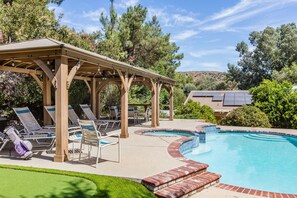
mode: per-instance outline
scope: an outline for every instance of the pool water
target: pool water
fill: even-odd
[[[209,164],[208,171],[214,172],[222,175],[221,182],[242,187],[275,192],[297,194],[297,138],[295,137],[284,136],[253,133],[239,133],[230,132],[226,133],[206,133],[206,143],[200,143],[197,147],[184,151],[183,147],[185,147],[187,143],[183,144],[180,149],[186,158],[203,163]]]

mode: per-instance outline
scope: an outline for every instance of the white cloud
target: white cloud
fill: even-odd
[[[281,0],[283,1],[277,0],[241,0],[240,2],[232,7],[223,10],[217,13],[216,13],[209,18],[201,22],[201,24],[203,24],[200,28],[205,31],[211,31],[209,30],[216,31],[234,31],[234,28],[232,28],[232,25],[238,23],[247,19],[258,15],[265,12],[270,11],[281,8],[284,6],[286,6],[291,3],[296,3],[297,1],[297,0]]]
[[[115,6],[115,7],[119,7],[120,8],[125,9],[131,6],[135,6],[139,4],[139,0],[121,0],[120,3],[116,3]]]
[[[197,31],[191,30],[188,30],[184,31],[178,34],[173,36],[172,39],[173,41],[177,41],[184,40],[197,35],[199,32]]]
[[[176,22],[186,23],[189,22],[196,22],[196,19],[190,16],[187,16],[179,14],[175,14],[174,13],[173,18],[175,21]]]
[[[159,8],[154,8],[150,7],[146,10],[148,10],[148,17],[150,20],[153,16],[157,16],[158,19],[164,26],[169,27],[167,26],[172,26],[172,21],[171,23],[169,15],[166,11],[166,8],[161,9]]]
[[[218,54],[225,54],[236,53],[235,51],[235,47],[233,46],[227,46],[227,47],[219,49],[202,50],[195,51],[189,52],[190,55],[196,58],[199,58],[211,55]]]
[[[241,0],[239,3],[232,7],[227,9],[225,9],[220,12],[213,15],[210,19],[211,20],[217,20],[223,18],[228,17],[235,14],[239,13],[251,7],[255,2],[256,1],[246,0]]]
[[[99,8],[99,9],[91,11],[86,12],[84,11],[83,10],[83,15],[81,15],[85,18],[87,18],[93,21],[99,21],[99,19],[101,15],[101,13],[107,13],[105,9],[103,8]]]

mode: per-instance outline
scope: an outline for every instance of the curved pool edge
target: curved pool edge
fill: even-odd
[[[135,131],[134,133],[140,135],[154,137],[161,137],[149,134],[143,134],[146,132],[154,131],[169,130],[173,130],[171,131],[178,130],[183,132],[200,133],[205,133],[204,127],[215,126],[223,132],[228,131],[247,132],[264,133],[276,135],[285,135],[290,136],[297,137],[297,134],[293,134],[287,133],[280,131],[266,131],[262,129],[257,128],[241,129],[223,129],[215,124],[209,123],[204,123],[206,124],[196,126],[195,129],[197,130],[188,130],[172,128],[157,128],[143,129]],[[238,186],[221,183],[217,183],[215,187],[226,190],[251,195],[265,197],[293,197],[297,198],[297,194],[292,194],[273,192],[261,190],[246,188]],[[203,165],[207,167],[210,165],[203,163],[194,161],[187,158],[183,156],[183,155],[180,151],[180,147],[185,143],[191,141],[194,137],[182,137],[170,143],[167,149],[168,154],[172,157],[184,163],[189,164]],[[171,136],[162,136],[165,137],[173,137]],[[278,130],[277,128],[273,130]]]
[[[291,194],[274,192],[261,190],[246,188],[238,186],[221,183],[218,183],[215,187],[226,190],[241,193],[258,196],[265,197],[293,197],[297,198],[297,194]],[[204,164],[199,162],[194,161],[186,158],[183,155],[180,151],[180,147],[185,143],[190,141],[194,138],[187,137],[183,137],[170,143],[167,149],[168,152],[172,157],[185,163],[193,163]],[[257,130],[253,130],[254,128],[253,129],[245,130],[243,129],[239,130],[235,130],[233,131],[245,132],[266,133],[276,135],[285,135],[290,136],[297,137],[297,134],[289,134],[284,132],[278,131],[268,132],[270,131]],[[214,124],[206,124],[204,125],[199,125],[195,127],[197,131],[195,132],[201,133],[205,132],[204,127],[211,126],[218,126]],[[222,132],[226,131],[230,131],[230,129],[226,130],[222,130]],[[207,167],[210,165],[206,164],[205,164]],[[218,127],[216,127],[220,129],[222,128]]]

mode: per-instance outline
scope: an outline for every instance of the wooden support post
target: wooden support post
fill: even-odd
[[[169,107],[170,115],[169,120],[172,121],[173,121],[174,117],[174,89],[172,85],[170,88],[170,93],[169,91],[170,96],[169,101]]]
[[[156,104],[157,102],[156,107],[156,122],[157,126],[160,126],[160,93],[162,85],[162,83],[157,83],[156,85],[157,89],[156,96]]]
[[[45,73],[43,73],[43,106],[48,106],[52,104],[51,101],[51,82],[48,77],[47,77]],[[51,119],[49,115],[46,111],[44,107],[43,110],[43,115],[44,115],[43,117],[44,125],[51,125],[52,123]]]
[[[128,96],[130,87],[134,78],[134,75],[132,75],[129,79],[128,74],[129,73],[123,73],[122,71],[118,70],[117,71],[120,77],[122,83],[121,90],[121,133],[120,137],[123,138],[127,138],[129,137],[128,128]]]
[[[97,115],[96,115],[99,120],[100,118],[101,113],[100,102],[100,92],[96,94],[96,100],[97,106],[96,104],[97,108]]]
[[[69,159],[68,146],[68,91],[67,87],[68,69],[68,60],[65,56],[60,58],[55,59],[56,82],[55,99],[55,103],[56,115],[55,113],[56,121],[56,153],[54,157],[54,161],[57,162],[63,162]]]
[[[91,85],[91,104],[92,110],[95,116],[97,113],[97,101],[96,103],[97,96],[96,91],[97,83],[95,78],[92,78]]]
[[[129,93],[128,86],[128,75],[126,74],[124,74],[123,77],[121,89],[121,134],[121,138],[127,138],[129,137],[128,128],[128,91]]]
[[[151,80],[152,86],[151,94],[152,100],[152,113],[151,117],[152,115],[151,122],[151,127],[157,127],[157,84]]]

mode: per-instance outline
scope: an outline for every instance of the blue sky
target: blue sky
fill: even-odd
[[[140,4],[148,8],[148,16],[157,16],[165,33],[171,33],[171,42],[176,42],[184,56],[178,71],[227,71],[227,63],[232,63],[236,64],[238,60],[238,54],[235,50],[236,44],[241,41],[248,41],[248,36],[251,31],[258,31],[263,29],[267,26],[275,27],[287,23],[293,22],[297,23],[297,0],[189,0],[185,1],[179,0],[115,0],[115,5],[116,11],[120,14],[124,12],[128,6],[132,6]],[[49,5],[50,9],[55,9],[56,14],[63,13],[62,23],[79,31],[84,29],[87,33],[101,29],[99,18],[101,12],[108,13],[110,2],[109,0],[87,0],[79,1],[65,0],[61,6]]]

